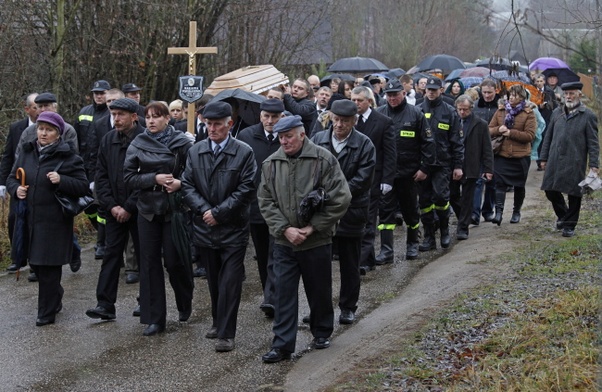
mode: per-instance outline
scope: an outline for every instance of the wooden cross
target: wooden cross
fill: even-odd
[[[197,35],[197,21],[189,21],[189,42],[188,47],[172,47],[168,48],[168,55],[189,55],[189,65],[188,69],[189,75],[196,75],[196,55],[201,54],[217,54],[217,47],[196,47]],[[194,103],[190,103],[188,106],[187,125],[187,132],[194,134],[195,116],[196,116]]]

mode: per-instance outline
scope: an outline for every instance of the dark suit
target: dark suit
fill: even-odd
[[[196,143],[207,138],[207,136],[206,127],[204,123],[200,122],[197,115],[197,117],[195,117],[195,143]],[[174,128],[183,132],[187,132],[187,120],[184,120],[179,122],[175,124]],[[201,126],[199,133],[199,122]]]
[[[373,144],[376,152],[376,161],[375,172],[370,193],[371,197],[369,209],[368,219],[366,223],[361,248],[360,266],[375,266],[375,258],[374,241],[376,233],[376,225],[378,213],[378,207],[381,197],[380,184],[385,183],[393,186],[395,177],[396,157],[395,132],[392,120],[388,117],[374,110],[372,110],[365,122],[359,120],[356,126],[357,130],[369,137]]]

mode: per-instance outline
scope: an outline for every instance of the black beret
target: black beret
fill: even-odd
[[[49,92],[45,92],[38,95],[34,100],[35,103],[53,103],[57,102],[56,96],[53,94]]]
[[[332,103],[330,111],[334,114],[341,116],[347,116],[345,117],[354,116],[357,114],[357,105],[350,100],[346,99],[341,99],[343,100],[338,100]]]
[[[104,91],[112,89],[111,88],[110,84],[107,81],[103,80],[99,80],[94,83],[92,88],[91,91],[94,92],[99,92]]]
[[[303,124],[299,115],[293,115],[295,116],[284,117],[279,120],[273,127],[273,134],[277,134],[280,132],[286,132],[292,129],[299,127],[303,127]]]
[[[211,102],[206,105],[203,111],[203,117],[209,119],[219,119],[229,117],[232,115],[232,110],[231,105],[225,102],[221,101],[214,101],[216,102]]]
[[[563,91],[570,90],[581,90],[583,87],[583,83],[579,82],[580,81],[577,81],[573,82],[562,83],[561,88]]]
[[[404,89],[403,88],[403,87],[398,79],[394,78],[387,83],[386,83],[383,90],[385,93],[392,92],[398,92]]]
[[[442,87],[442,80],[436,77],[429,77],[427,80],[426,88],[429,89],[438,89]]]
[[[124,110],[133,113],[137,113],[139,107],[138,103],[134,100],[130,98],[121,98],[114,101],[109,104],[109,109],[113,110],[118,109]]]
[[[283,102],[281,100],[273,98],[274,99],[270,99],[263,101],[260,105],[260,110],[272,113],[280,113],[284,112],[285,108]]]
[[[141,88],[134,83],[127,83],[122,86],[122,90],[124,93],[133,92],[137,92],[142,90]]]

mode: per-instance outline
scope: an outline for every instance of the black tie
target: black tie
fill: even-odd
[[[274,139],[274,135],[271,133],[269,133],[267,137],[269,142],[272,142]]]
[[[219,153],[221,149],[220,145],[218,144],[217,144],[214,149],[214,155],[216,158]]]
[[[360,115],[358,121],[358,129],[362,129],[364,125],[365,124],[363,115]]]

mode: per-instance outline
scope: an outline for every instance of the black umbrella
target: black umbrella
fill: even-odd
[[[420,62],[414,67],[418,71],[424,71],[436,69],[440,69],[445,73],[449,73],[455,69],[466,68],[463,62],[458,58],[454,56],[443,54],[438,54],[427,57]]]
[[[27,215],[27,199],[17,199],[15,206],[15,220],[12,240],[11,245],[11,258],[17,267],[16,276],[16,280],[19,280],[20,268],[25,265],[28,255],[28,238]],[[26,178],[24,168],[19,167],[16,172],[15,178],[21,181],[21,186],[25,186]]]
[[[482,59],[475,63],[475,66],[483,67],[488,68],[494,70],[511,70],[513,66],[510,60],[506,58],[496,56],[486,59]]]
[[[172,240],[179,256],[179,259],[183,262],[184,268],[191,281],[192,279],[192,256],[191,247],[190,232],[187,217],[187,212],[183,203],[182,200],[181,192],[174,192],[167,195],[171,212],[171,232]]]
[[[400,68],[392,68],[394,69],[390,69],[387,73],[386,71],[385,76],[389,78],[389,79],[394,78],[398,78],[402,76],[407,72]]]
[[[331,74],[323,77],[320,81],[320,85],[323,86],[328,86],[330,85],[330,81],[335,78],[338,78],[342,80],[346,80],[355,81],[355,77],[349,74],[342,74],[334,73],[336,74]]]
[[[228,89],[220,92],[214,97],[212,98],[210,102],[221,101],[225,101],[238,107],[238,116],[241,117],[244,122],[250,126],[259,123],[260,113],[260,104],[266,99],[264,96],[246,91],[241,89]]]
[[[553,76],[553,75],[557,76],[558,80],[558,86],[562,85],[564,83],[572,82],[576,82],[580,81],[580,77],[568,68],[548,68],[542,72],[546,77]]]
[[[348,73],[360,73],[381,72],[385,72],[389,70],[389,68],[381,62],[373,58],[359,57],[351,57],[347,58],[343,58],[336,61],[327,69],[329,72]]]

